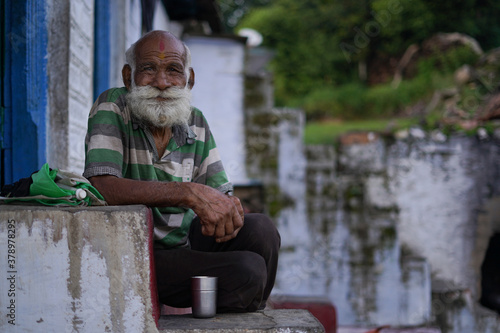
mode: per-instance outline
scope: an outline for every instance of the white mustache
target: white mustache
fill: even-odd
[[[126,96],[127,103],[132,113],[139,121],[148,126],[159,127],[170,127],[179,124],[187,124],[191,116],[191,110],[190,99],[191,93],[189,88],[175,87],[171,87],[165,90],[161,90],[157,88],[149,86],[133,86]]]
[[[143,99],[154,99],[158,98],[169,99],[177,99],[185,97],[185,92],[184,88],[178,87],[175,86],[165,90],[161,90],[157,88],[150,86],[138,86],[134,88],[134,93],[135,97]]]

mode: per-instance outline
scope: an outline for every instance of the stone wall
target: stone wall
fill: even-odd
[[[337,307],[339,323],[345,325],[441,325],[444,332],[493,332],[498,322],[494,313],[479,305],[481,275],[480,270],[489,237],[500,227],[496,211],[500,190],[499,166],[500,150],[498,138],[482,141],[473,136],[455,135],[440,143],[426,137],[401,140],[372,133],[359,133],[345,136],[338,146],[301,146],[300,113],[288,110],[273,110],[267,114],[254,115],[254,119],[271,119],[264,128],[269,140],[262,151],[253,150],[250,167],[262,166],[260,175],[267,193],[266,199],[269,212],[275,219],[282,236],[283,245],[275,294],[327,295]]]
[[[0,250],[3,255],[0,276],[0,332],[157,332],[155,321],[159,319],[159,311],[152,257],[152,217],[149,210],[143,206],[102,207],[92,208],[66,208],[20,205],[2,205],[0,209]]]
[[[339,325],[374,325],[415,326],[438,325],[444,333],[495,332],[500,323],[495,313],[479,305],[481,275],[480,270],[490,235],[500,230],[499,210],[500,194],[500,132],[481,137],[456,134],[447,137],[440,133],[427,133],[417,128],[387,136],[376,133],[351,133],[341,138],[336,146],[304,146],[302,142],[304,119],[300,110],[272,108],[272,77],[254,72],[247,75],[246,96],[247,167],[249,176],[264,184],[267,211],[276,221],[282,237],[282,248],[275,294],[312,295],[327,296],[337,307]]]

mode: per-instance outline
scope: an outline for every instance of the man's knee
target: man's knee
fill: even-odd
[[[276,227],[270,218],[263,214],[254,213],[256,214],[251,214],[245,215],[245,225],[248,229],[249,237],[256,247],[261,249],[256,251],[264,255],[265,255],[271,252],[275,252],[279,250],[281,241],[280,235]]]
[[[240,281],[241,284],[255,285],[256,286],[265,285],[265,283],[267,276],[266,264],[263,258],[259,255],[253,252],[247,252],[243,251],[238,253],[238,261],[233,265],[234,270],[232,276]]]
[[[235,252],[235,260],[231,266],[231,273],[219,278],[219,287],[220,291],[219,296],[219,306],[221,311],[255,311],[259,306],[262,300],[267,278],[267,273],[265,261],[260,255],[252,252],[240,251],[242,252]]]

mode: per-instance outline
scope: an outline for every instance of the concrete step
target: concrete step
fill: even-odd
[[[304,309],[309,311],[322,325],[324,327],[325,333],[337,333],[337,323],[336,308],[327,297],[315,296],[301,296],[287,295],[281,294],[279,295],[273,294],[268,301],[268,307],[272,309]]]
[[[206,332],[229,333],[265,333],[270,332],[305,333],[324,333],[324,329],[320,322],[307,310],[295,309],[287,309],[285,310],[267,310],[250,313],[235,313],[217,314],[214,318],[200,319],[194,318],[191,314],[181,315],[168,315],[160,317],[158,325],[158,333],[198,333]]]
[[[441,333],[441,329],[434,327],[413,327],[399,328],[383,327],[385,326],[379,327],[350,327],[344,326],[342,327],[338,327],[337,333]]]

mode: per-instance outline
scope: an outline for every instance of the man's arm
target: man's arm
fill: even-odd
[[[208,186],[190,182],[163,182],[134,180],[107,175],[90,177],[89,181],[103,196],[109,205],[117,205],[142,204],[152,207],[184,207],[193,209],[200,219],[202,226],[202,233],[206,236],[214,236],[217,242],[223,242],[234,238],[243,225],[243,210],[239,201],[236,197],[230,197]]]

